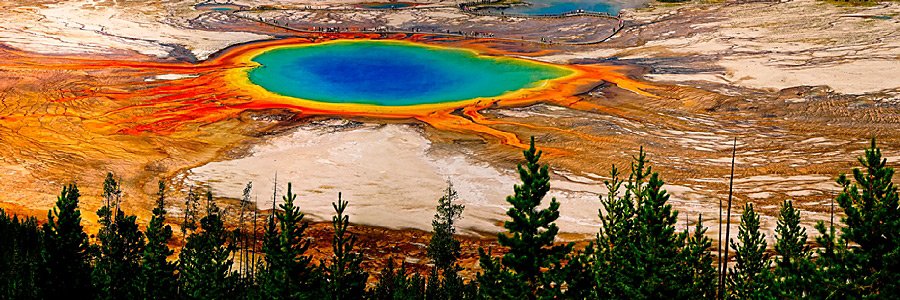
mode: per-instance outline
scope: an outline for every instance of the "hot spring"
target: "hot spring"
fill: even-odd
[[[485,56],[466,50],[430,46],[407,42],[364,40],[339,40],[339,41],[274,48],[261,53],[251,59],[259,65],[247,72],[250,82],[278,95],[319,102],[339,104],[362,104],[382,106],[404,106],[445,103],[500,96],[521,89],[538,87],[547,81],[569,75],[574,71],[556,66],[514,58]]]

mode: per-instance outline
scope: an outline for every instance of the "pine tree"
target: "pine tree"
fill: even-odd
[[[455,236],[456,230],[455,223],[462,215],[464,209],[464,205],[458,203],[458,194],[453,188],[452,183],[448,182],[448,186],[444,195],[438,200],[437,211],[432,222],[433,234],[428,246],[427,251],[428,256],[439,270],[443,272],[456,272],[455,268],[456,262],[460,255],[460,243]]]
[[[313,269],[310,265],[310,257],[305,254],[311,243],[303,235],[309,223],[303,221],[304,215],[295,204],[297,195],[292,193],[292,184],[288,183],[287,193],[283,198],[284,203],[280,205],[280,211],[276,211],[267,226],[264,238],[263,251],[266,255],[265,257],[266,267],[264,273],[265,278],[262,282],[261,287],[262,296],[267,299],[294,299],[311,297],[310,292],[312,288]],[[276,228],[276,218],[278,231]]]
[[[173,230],[169,225],[165,225],[166,221],[165,199],[165,184],[159,180],[156,207],[152,210],[153,215],[146,230],[147,243],[142,254],[141,283],[141,294],[144,299],[175,299],[177,295],[177,281],[175,276],[176,264],[166,260],[174,252],[167,246],[173,235]]]
[[[542,152],[535,149],[534,140],[532,136],[529,150],[522,151],[527,162],[517,168],[522,184],[514,186],[514,194],[506,199],[512,206],[506,213],[512,219],[503,223],[508,232],[498,234],[498,243],[510,249],[501,260],[501,272],[513,272],[515,276],[499,275],[490,275],[483,278],[498,278],[509,277],[521,280],[521,289],[526,290],[528,299],[534,299],[540,294],[556,294],[562,283],[549,280],[560,277],[553,275],[543,276],[542,269],[546,268],[551,269],[551,273],[560,269],[559,262],[573,249],[573,244],[552,245],[559,230],[554,221],[559,217],[559,203],[553,197],[546,209],[537,209],[550,188],[550,179],[548,167],[539,163]],[[496,282],[483,282],[481,286],[488,285],[498,286]],[[493,264],[481,266],[487,271]],[[484,254],[483,250],[479,253]]]
[[[246,227],[245,216],[249,213],[251,201],[252,182],[248,182],[243,191],[239,204],[240,209],[237,233],[237,242],[239,249],[239,269],[238,273],[241,278],[242,284],[247,284],[248,277],[252,277],[250,257],[250,248],[248,247],[249,237],[249,233]]]
[[[182,235],[182,244],[185,244],[189,233],[197,229],[197,224],[200,196],[199,194],[195,192],[193,187],[189,187],[187,195],[185,196],[182,222],[180,227]]]
[[[139,229],[136,220],[136,216],[127,216],[120,208],[121,195],[122,191],[119,184],[114,178],[112,173],[108,173],[104,186],[103,198],[107,199],[106,205],[100,208],[97,212],[101,227],[98,233],[99,249],[92,275],[93,283],[99,299],[134,299],[140,297],[140,284],[139,280],[141,257],[145,243],[143,234]]]
[[[636,256],[635,263],[642,267],[634,274],[643,277],[643,282],[639,285],[640,295],[654,299],[668,298],[676,295],[691,285],[691,278],[681,268],[680,254],[686,235],[677,233],[674,228],[677,221],[677,211],[672,210],[671,205],[667,203],[669,196],[662,187],[664,183],[659,178],[658,173],[652,173],[645,188],[633,191],[639,195],[635,223],[638,236],[633,241],[637,243],[631,246],[635,252],[631,254]]]
[[[605,198],[601,198],[602,209],[600,215],[602,226],[597,241],[597,251],[594,257],[596,297],[603,298],[651,299],[670,298],[693,292],[694,286],[692,276],[695,270],[686,266],[702,258],[701,253],[691,253],[691,243],[685,244],[687,233],[676,232],[677,213],[668,202],[669,196],[663,188],[664,183],[647,163],[646,155],[642,148],[631,164],[631,173],[626,183],[618,180],[618,171],[614,166],[611,172],[611,181],[605,182],[609,193]],[[625,188],[619,196],[623,184]]]
[[[222,299],[233,298],[235,280],[233,280],[235,275],[230,272],[230,268],[233,263],[230,256],[233,249],[228,242],[229,233],[225,228],[219,208],[212,202],[212,194],[207,192],[207,215],[200,220],[200,231],[194,233],[188,237],[187,241],[180,254],[179,259],[180,264],[179,269],[181,292],[182,297],[189,299]]]
[[[400,269],[395,269],[393,259],[389,259],[386,266],[382,271],[375,286],[367,295],[367,299],[380,300],[395,300],[418,299],[426,299],[425,280],[418,274],[407,275],[405,264],[401,263]]]
[[[531,290],[528,290],[524,285],[525,280],[519,274],[512,272],[502,264],[500,260],[493,257],[491,250],[486,251],[482,248],[479,248],[479,264],[482,271],[477,276],[477,282],[479,286],[477,299],[496,299],[500,300],[511,299],[527,299],[535,297]]]
[[[863,298],[850,275],[858,270],[859,263],[848,259],[848,246],[846,242],[838,237],[834,227],[826,226],[824,222],[818,221],[815,228],[821,234],[815,238],[820,248],[816,250],[817,257],[814,262],[816,270],[811,277],[812,284],[809,299],[855,299]]]
[[[809,296],[809,290],[813,288],[811,280],[815,270],[810,259],[811,249],[806,245],[807,238],[806,229],[800,225],[800,210],[793,207],[792,201],[786,200],[782,203],[776,228],[776,242],[774,247],[779,256],[776,260],[776,267],[774,271],[774,287],[778,297],[783,298],[797,299]]]
[[[768,293],[770,285],[769,274],[769,256],[765,251],[767,246],[765,235],[760,232],[760,226],[759,215],[755,213],[752,203],[747,203],[742,214],[738,235],[739,244],[732,240],[730,244],[735,253],[736,264],[729,273],[728,281],[729,299],[761,299],[772,298]]]
[[[616,166],[611,166],[610,179],[603,182],[608,190],[607,196],[600,199],[602,208],[599,212],[601,223],[600,231],[597,237],[594,261],[595,298],[626,298],[630,296],[636,296],[633,279],[629,274],[636,274],[638,266],[630,262],[632,240],[634,234],[634,223],[635,209],[632,191],[627,188],[622,191],[623,182],[619,179],[619,172]],[[642,161],[632,162],[632,173],[629,177],[630,186],[639,187],[643,185],[644,178],[649,175],[649,170],[644,170]]]
[[[880,150],[876,145],[875,139],[872,139],[870,146],[858,160],[864,169],[853,168],[854,184],[842,173],[836,182],[843,188],[836,201],[847,216],[840,218],[844,225],[838,239],[833,232],[826,232],[823,224],[818,226],[820,233],[831,239],[830,243],[837,249],[825,254],[824,263],[829,263],[832,269],[840,268],[840,272],[832,282],[835,294],[844,297],[891,295],[900,295],[900,237],[900,205],[896,186],[892,184],[893,168],[887,167],[887,160],[883,158]],[[858,245],[845,250],[850,243]]]
[[[332,245],[333,255],[328,265],[324,270],[325,277],[328,282],[326,285],[326,293],[333,299],[361,299],[365,294],[365,285],[369,275],[359,267],[362,261],[362,255],[354,249],[356,241],[356,236],[348,232],[349,224],[349,217],[344,214],[349,201],[343,201],[339,192],[337,203],[332,203],[336,214],[332,219],[332,224],[334,232]],[[324,261],[320,265],[326,265]]]
[[[395,299],[395,296],[397,288],[396,280],[397,273],[394,266],[393,258],[389,258],[384,268],[380,271],[374,288],[367,293],[367,299],[380,300]]]
[[[460,241],[455,237],[456,231],[455,222],[461,218],[465,206],[459,203],[458,193],[454,189],[452,183],[448,181],[448,187],[443,196],[438,200],[437,211],[432,222],[432,236],[427,249],[427,255],[435,265],[427,281],[427,292],[429,299],[463,299],[467,297],[474,297],[472,289],[464,283],[457,273],[461,269],[457,264],[461,252]]]
[[[41,232],[36,218],[32,217],[20,219],[16,216],[8,216],[4,210],[0,208],[0,299],[39,299],[41,283],[39,277],[41,258],[41,250],[43,246],[41,242]]]
[[[265,255],[263,259],[259,262],[259,267],[256,273],[256,280],[259,287],[259,299],[270,299],[282,294],[285,287],[276,284],[276,275],[274,270],[270,269],[271,263],[266,257],[270,255],[273,257],[281,257],[280,236],[274,213],[275,209],[273,206],[273,213],[270,217],[266,218],[266,223],[263,227],[262,250]]]
[[[574,251],[567,256],[565,266],[558,271],[550,274],[557,277],[552,280],[558,282],[564,282],[566,285],[566,289],[555,290],[556,294],[546,295],[553,298],[562,299],[586,299],[595,298],[596,292],[596,279],[594,275],[594,253],[596,246],[592,242],[580,251]]]
[[[716,286],[718,273],[713,266],[713,257],[710,249],[712,244],[712,240],[704,235],[708,229],[702,225],[702,215],[700,215],[692,234],[687,239],[685,248],[682,252],[682,256],[685,262],[686,268],[686,272],[691,275],[683,282],[681,290],[677,298],[682,299],[714,299],[716,296]]]
[[[478,286],[475,282],[466,283],[457,271],[463,269],[457,266],[455,271],[449,272],[444,272],[443,276],[439,276],[439,270],[435,265],[432,269],[425,281],[425,299],[434,300],[455,300],[476,299],[478,295]]]
[[[72,183],[62,189],[55,206],[48,214],[48,220],[43,226],[43,236],[44,248],[41,255],[44,274],[42,281],[44,288],[42,292],[45,297],[58,297],[63,295],[72,296],[76,295],[86,298],[94,298],[94,293],[90,281],[91,270],[90,259],[92,250],[88,241],[88,237],[81,224],[81,214],[78,208],[80,193],[76,184]]]

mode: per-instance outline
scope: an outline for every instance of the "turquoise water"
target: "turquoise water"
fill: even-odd
[[[228,5],[206,4],[197,4],[199,5],[195,5],[195,9],[202,10],[223,11],[233,11],[241,7],[233,5]]]
[[[622,8],[620,4],[615,3],[604,0],[530,0],[525,2],[531,5],[515,5],[509,8],[499,9],[487,9],[491,11],[498,13],[502,12],[506,14],[535,15],[557,15],[578,10],[589,12],[607,13],[611,15],[617,15]]]
[[[509,59],[500,60],[480,57],[468,51],[428,47],[414,44],[378,41],[342,41],[317,45],[275,49],[256,56],[252,60],[262,65],[248,72],[250,81],[276,94],[323,102],[370,104],[386,106],[399,106],[450,102],[475,98],[499,96],[508,92],[533,86],[544,80],[556,78],[570,74],[569,70],[524,61]]]

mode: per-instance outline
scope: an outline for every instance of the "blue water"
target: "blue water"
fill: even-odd
[[[392,9],[403,8],[411,6],[411,4],[407,3],[371,3],[369,4],[364,4],[363,7],[373,9]]]
[[[544,80],[564,76],[572,72],[561,68],[510,58],[495,59],[478,56],[468,51],[428,47],[407,43],[376,41],[342,41],[317,45],[284,48],[268,51],[252,59],[262,65],[250,71],[250,81],[276,94],[323,102],[372,104],[387,106],[397,106],[449,102],[475,98],[499,96],[508,92],[532,86]]]
[[[532,15],[557,15],[578,10],[589,12],[607,13],[611,15],[617,15],[622,8],[620,4],[614,3],[604,0],[530,0],[525,2],[531,5],[514,5],[510,8],[498,9],[486,9],[489,11],[507,14]]]
[[[194,8],[200,10],[225,11],[233,11],[239,8],[239,6],[232,5],[204,4],[198,4],[194,6]]]

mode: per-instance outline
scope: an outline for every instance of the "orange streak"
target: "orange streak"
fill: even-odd
[[[187,124],[208,124],[235,117],[246,111],[274,109],[287,109],[302,115],[329,115],[362,116],[396,119],[416,119],[442,130],[473,133],[495,138],[502,144],[520,148],[528,148],[514,133],[498,130],[489,126],[503,124],[561,132],[601,142],[608,140],[571,130],[513,122],[489,120],[478,112],[486,108],[525,106],[544,102],[580,110],[589,110],[626,117],[624,112],[584,101],[578,95],[588,91],[604,80],[632,92],[650,97],[656,97],[648,92],[653,86],[630,78],[620,72],[620,67],[600,65],[552,65],[572,71],[570,75],[546,81],[537,86],[507,93],[497,97],[479,98],[447,103],[404,106],[387,106],[325,103],[274,94],[249,82],[245,73],[257,65],[251,59],[261,53],[274,48],[319,43],[341,39],[383,39],[424,44],[435,47],[452,46],[470,50],[484,56],[501,56],[509,53],[499,48],[515,46],[507,43],[490,39],[452,39],[426,34],[397,34],[385,38],[377,34],[318,34],[306,36],[250,43],[234,46],[201,63],[104,60],[72,56],[41,55],[10,49],[0,49],[0,68],[26,71],[30,69],[69,70],[87,72],[111,72],[116,76],[127,76],[139,79],[117,87],[107,86],[96,89],[82,89],[59,91],[68,96],[52,100],[61,102],[84,100],[95,98],[109,99],[120,105],[99,114],[100,120],[91,120],[91,129],[104,132],[134,135],[147,133],[172,134]],[[160,81],[143,81],[163,73],[189,76],[180,79]],[[542,55],[552,52],[543,48],[524,55]],[[15,120],[15,116],[0,116],[1,121]],[[564,150],[552,149],[552,153],[563,154]],[[460,109],[465,117],[452,114]],[[549,65],[543,62],[531,61],[531,63]]]

